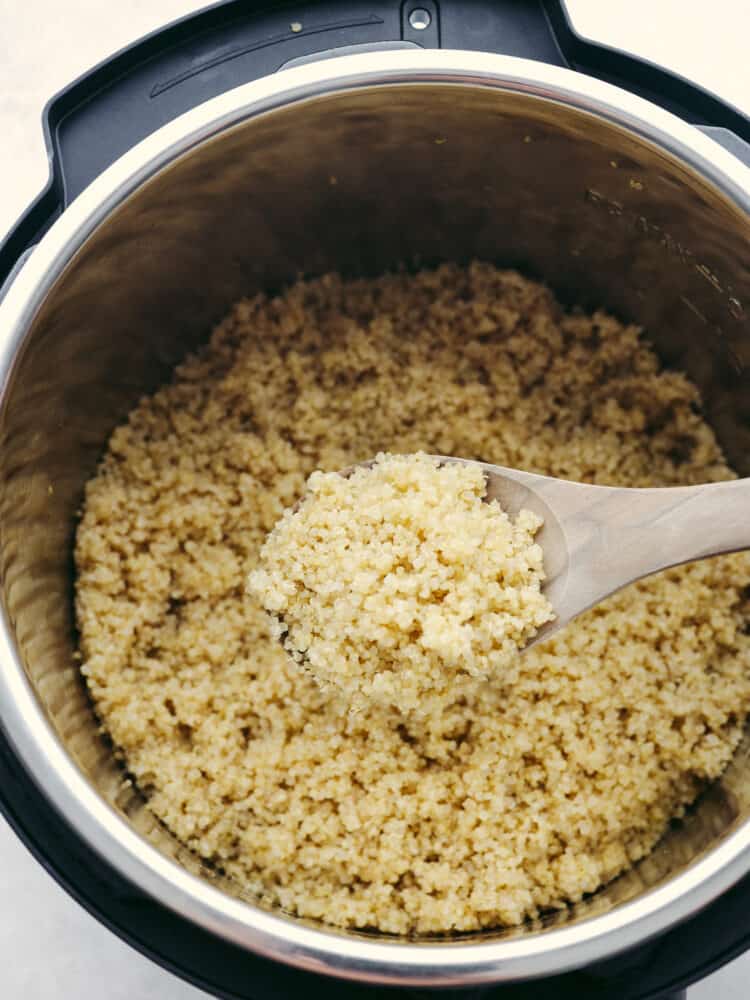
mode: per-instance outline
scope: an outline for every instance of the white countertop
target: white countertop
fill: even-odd
[[[40,124],[41,109],[48,98],[89,67],[148,31],[206,5],[200,0],[0,0],[0,239],[45,182],[47,168]],[[35,861],[0,818],[0,999],[11,1000],[195,1000],[207,994],[187,985],[131,950],[72,901]],[[637,53],[693,79],[745,110],[750,112],[750,73],[747,46],[750,35],[750,3],[746,0],[568,0],[577,29],[584,34]],[[746,1000],[750,994],[750,952],[689,990],[689,1000]]]

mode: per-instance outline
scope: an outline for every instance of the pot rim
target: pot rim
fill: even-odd
[[[145,893],[219,937],[264,956],[318,973],[374,983],[431,986],[506,982],[566,971],[609,957],[671,927],[702,908],[750,871],[750,822],[745,823],[675,877],[611,911],[562,927],[485,942],[442,942],[386,941],[313,926],[233,898],[170,860],[143,839],[98,794],[64,748],[38,702],[16,650],[6,608],[0,620],[0,722],[25,768],[49,801],[92,849]],[[101,174],[55,222],[23,264],[0,305],[0,407],[5,408],[9,386],[31,324],[48,293],[82,245],[111,212],[150,178],[198,145],[247,120],[299,103],[346,91],[390,85],[448,84],[499,90],[563,104],[612,123],[685,163],[750,218],[750,170],[723,148],[675,116],[623,90],[574,71],[514,57],[457,51],[406,50],[345,56],[292,68],[232,90],[192,109],[140,142]]]

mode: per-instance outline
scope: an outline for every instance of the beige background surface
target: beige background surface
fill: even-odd
[[[0,238],[46,181],[47,166],[39,121],[45,100],[87,68],[150,30],[206,5],[197,0],[0,0]],[[0,818],[0,999],[8,1000],[195,1000],[206,995],[176,979],[129,949],[78,907],[42,870]],[[697,80],[750,114],[750,62],[746,51],[750,37],[750,1],[736,0],[568,0],[577,30],[591,37],[625,48]],[[750,996],[750,953],[690,990],[689,1000],[747,1000]]]

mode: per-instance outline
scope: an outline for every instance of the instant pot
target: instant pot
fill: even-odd
[[[750,121],[682,78],[574,35],[562,3],[489,0],[331,1],[300,6],[227,2],[170,26],[106,61],[51,101],[43,116],[52,172],[47,187],[17,224],[0,251],[0,557],[3,615],[0,625],[0,796],[6,817],[43,866],[90,912],[140,951],[217,996],[373,998],[396,992],[506,998],[657,998],[678,991],[750,946],[750,738],[741,745],[726,772],[638,866],[572,909],[508,931],[421,940],[339,931],[265,909],[188,851],[148,812],[98,727],[78,672],[72,611],[72,539],[83,490],[112,429],[241,296],[334,268],[355,275],[449,259],[486,258],[546,280],[565,301],[607,308],[644,326],[666,364],[685,370],[702,390],[706,414],[737,472],[750,476]]]

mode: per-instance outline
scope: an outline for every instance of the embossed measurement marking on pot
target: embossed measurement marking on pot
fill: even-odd
[[[660,226],[649,221],[644,215],[627,210],[622,203],[606,196],[592,187],[585,191],[585,199],[588,203],[603,208],[609,215],[619,217],[630,224],[639,232],[657,242],[672,256],[677,257],[681,262],[691,266],[696,273],[721,295],[731,316],[738,321],[744,320],[747,315],[744,305],[733,293],[733,287],[723,283],[711,268],[698,260],[694,252],[686,247],[672,235]]]

